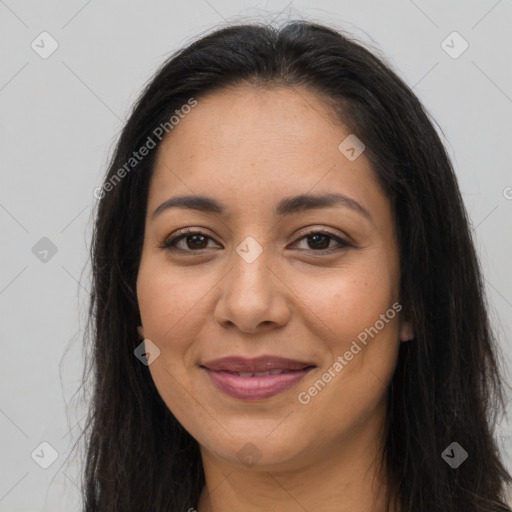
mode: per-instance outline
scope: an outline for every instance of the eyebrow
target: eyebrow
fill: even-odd
[[[278,204],[275,209],[275,215],[281,217],[287,216],[302,212],[311,210],[336,206],[342,206],[350,209],[362,215],[372,222],[374,222],[368,210],[355,200],[345,195],[337,193],[317,194],[319,195],[305,194],[283,198]],[[199,195],[184,195],[169,198],[157,207],[152,214],[152,220],[166,210],[175,207],[192,209],[199,211],[218,214],[227,216],[227,208],[222,202],[210,197]]]

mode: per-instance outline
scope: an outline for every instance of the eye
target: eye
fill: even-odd
[[[212,240],[211,237],[200,231],[193,231],[188,228],[181,231],[182,234],[174,237],[171,237],[164,241],[159,247],[171,251],[175,251],[190,252],[198,250],[202,250],[207,248],[208,240]],[[184,239],[187,248],[184,248],[176,245]]]
[[[319,252],[323,254],[328,254],[350,247],[355,247],[344,239],[339,236],[326,231],[313,230],[303,234],[297,241],[306,240],[308,247],[312,248],[313,252]],[[338,245],[333,247],[329,247],[332,240],[337,242]]]
[[[354,245],[345,240],[341,237],[327,231],[313,230],[303,234],[295,243],[296,244],[302,240],[305,240],[309,248],[298,250],[309,250],[316,253],[329,254],[350,247],[354,247]],[[208,241],[213,239],[205,233],[201,231],[193,231],[189,227],[176,236],[172,236],[165,240],[159,247],[173,252],[198,252],[208,248]],[[329,247],[333,240],[337,242],[337,246]],[[181,241],[185,242],[185,247],[177,246]]]

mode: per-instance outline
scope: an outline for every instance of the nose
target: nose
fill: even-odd
[[[216,305],[215,316],[218,323],[225,327],[235,326],[244,333],[252,333],[283,326],[289,321],[290,316],[289,297],[292,293],[279,275],[276,263],[272,259],[269,251],[264,250],[253,261],[244,258],[234,251],[232,268],[219,283],[222,292]]]

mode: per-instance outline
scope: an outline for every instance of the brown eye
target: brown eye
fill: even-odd
[[[317,231],[312,231],[302,236],[298,241],[306,239],[308,248],[299,250],[310,250],[314,252],[320,252],[330,253],[349,247],[353,247],[352,245],[340,237],[329,232]],[[328,247],[333,240],[337,242],[338,245],[333,247]]]
[[[353,246],[342,238],[329,232],[321,231],[310,231],[298,239],[295,244],[302,240],[307,240],[307,248],[298,250],[304,250],[315,253],[322,254],[329,254]],[[176,252],[199,252],[208,248],[208,242],[213,240],[210,236],[200,231],[193,231],[188,229],[183,232],[164,241],[160,246],[160,248]],[[181,241],[185,241],[185,246],[177,246]],[[330,247],[332,241],[338,242],[336,246]]]
[[[193,234],[189,235],[184,235],[175,239],[176,243],[182,239],[186,240],[187,248],[192,249],[205,249],[208,244],[206,236],[201,234]]]
[[[161,246],[161,248],[180,251],[191,252],[208,248],[208,241],[213,239],[204,233],[199,231],[193,231],[187,230],[185,233],[168,239]],[[176,245],[183,240],[185,240],[185,247],[180,247]]]

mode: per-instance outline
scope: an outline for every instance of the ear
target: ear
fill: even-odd
[[[402,319],[400,323],[400,341],[403,342],[409,341],[413,339],[414,339],[414,330],[412,322],[413,321]]]
[[[138,326],[137,329],[138,334],[140,339],[144,339],[143,328],[142,326]]]

